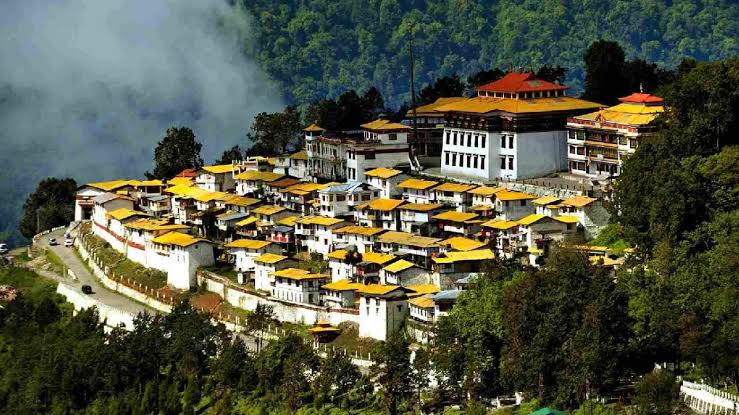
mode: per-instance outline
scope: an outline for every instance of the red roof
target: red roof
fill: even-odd
[[[530,72],[510,72],[501,79],[481,86],[477,89],[481,91],[514,93],[517,92],[534,92],[543,91],[564,90],[568,88],[563,85],[559,85],[539,78]]]
[[[184,169],[184,170],[177,174],[176,177],[197,177],[198,175],[196,170],[194,169]]]
[[[618,99],[623,102],[640,103],[660,103],[664,101],[662,97],[660,97],[646,93],[632,93],[631,95],[624,97]]]

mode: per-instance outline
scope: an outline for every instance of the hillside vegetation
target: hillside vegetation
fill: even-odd
[[[719,60],[739,55],[739,4],[733,1],[671,0],[632,1],[614,0],[502,0],[498,1],[484,0],[289,0],[277,2],[269,0],[238,0],[254,17],[256,35],[247,46],[265,70],[280,83],[289,100],[299,104],[312,102],[327,95],[334,97],[349,89],[364,90],[374,84],[390,104],[398,104],[406,99],[409,87],[408,64],[408,33],[413,32],[418,87],[451,73],[467,75],[495,67],[504,69],[511,65],[534,69],[547,65],[559,65],[569,69],[567,82],[576,90],[581,90],[583,77],[582,56],[592,42],[600,38],[618,41],[624,48],[628,58],[641,58],[665,67],[675,67],[685,56],[701,60]]]

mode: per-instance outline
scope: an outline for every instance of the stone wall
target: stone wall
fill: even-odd
[[[111,307],[101,302],[94,298],[84,294],[74,287],[64,283],[60,282],[57,287],[56,292],[63,296],[74,306],[75,312],[93,307],[97,309],[101,321],[104,321],[106,326],[111,328],[122,327],[129,331],[133,329],[134,314]]]

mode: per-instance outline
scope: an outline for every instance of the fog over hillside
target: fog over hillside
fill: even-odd
[[[272,111],[282,108],[280,95],[255,64],[245,58],[242,50],[250,35],[249,19],[220,0],[192,1],[146,0],[12,0],[3,4],[0,22],[0,161],[4,168],[0,172],[0,240],[11,238],[25,197],[42,177],[69,176],[81,181],[121,177],[141,177],[144,171],[152,168],[153,149],[169,125],[191,126],[204,145],[203,158],[210,163],[223,149],[242,142],[253,117],[259,111]]]

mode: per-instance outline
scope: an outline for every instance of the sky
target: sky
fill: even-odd
[[[213,162],[223,150],[236,144],[247,145],[245,136],[255,113],[281,110],[284,105],[280,93],[253,61],[245,57],[243,46],[251,34],[248,15],[227,5],[224,0],[9,0],[3,4],[0,16],[0,163],[4,168],[0,170],[0,232],[14,225],[19,206],[41,178],[52,176],[74,177],[79,182],[120,178],[137,178],[153,168],[153,150],[169,126],[189,126],[203,144],[203,157],[206,163]]]

